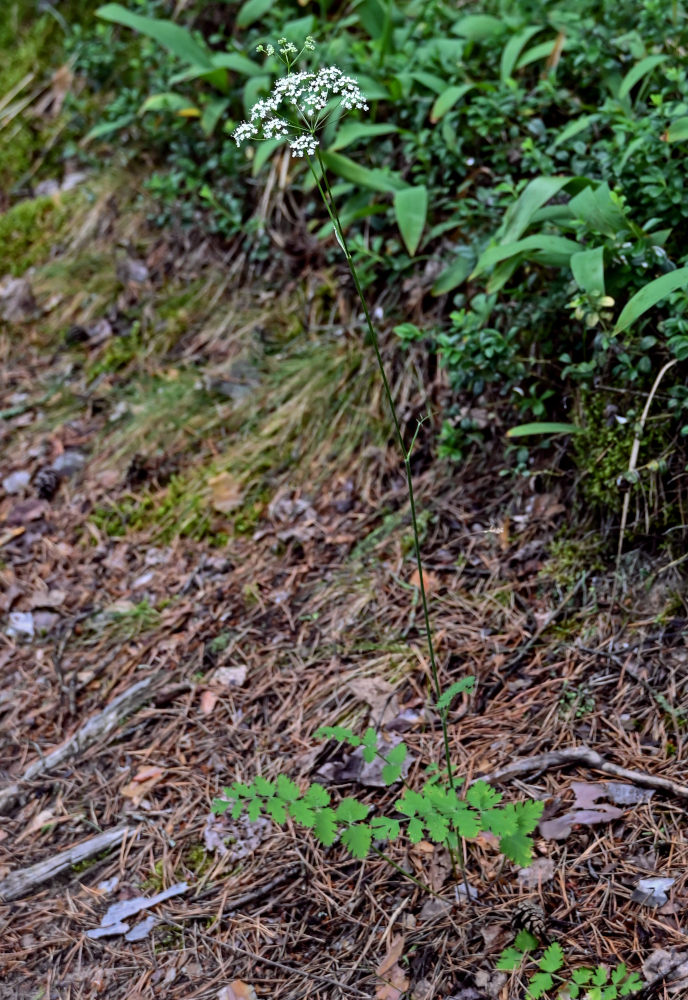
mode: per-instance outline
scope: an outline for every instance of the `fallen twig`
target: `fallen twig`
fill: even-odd
[[[0,791],[0,813],[6,812],[20,795],[22,784],[50,771],[66,760],[89,747],[118,728],[123,718],[140,707],[149,697],[158,677],[152,676],[137,683],[118,696],[102,711],[82,725],[67,741],[32,763],[15,783]]]
[[[30,867],[12,873],[0,882],[0,900],[11,901],[27,894],[30,890],[54,877],[75,864],[92,857],[121,843],[131,830],[125,827],[111,830],[95,836],[75,846],[61,852]]]
[[[581,763],[595,769],[633,782],[638,785],[664,791],[679,797],[688,798],[688,786],[679,783],[667,778],[625,768],[607,761],[597,752],[586,746],[580,746],[551,751],[530,757],[518,759],[503,767],[474,779],[489,782],[501,781],[529,773],[567,766],[573,763]]]

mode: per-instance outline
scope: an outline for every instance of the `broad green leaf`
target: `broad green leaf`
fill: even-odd
[[[321,843],[325,846],[329,846],[335,842],[337,830],[337,825],[333,809],[324,809],[316,814],[313,829],[316,836]]]
[[[372,169],[361,166],[354,161],[336,152],[326,151],[321,154],[324,165],[335,174],[361,187],[385,193],[392,193],[405,190],[408,186],[400,175],[376,169]]]
[[[471,676],[467,676],[454,683],[442,693],[436,704],[439,709],[445,709],[449,707],[454,697],[458,694],[473,690],[475,686],[475,677]]]
[[[535,213],[552,198],[558,194],[570,181],[571,177],[557,177],[539,176],[529,182],[516,201],[506,212],[502,223],[498,231],[497,239],[504,244],[519,240],[522,235],[528,227]]]
[[[441,77],[422,71],[419,71],[409,74],[410,77],[432,91],[440,95],[447,89],[446,81]]]
[[[428,202],[427,189],[423,186],[405,188],[396,192],[394,198],[394,208],[397,223],[410,257],[414,255],[418,247],[426,221]]]
[[[564,964],[564,954],[562,949],[558,942],[553,942],[548,946],[539,962],[539,967],[543,972],[554,973],[561,969]]]
[[[673,121],[662,138],[669,142],[678,142],[688,140],[688,117],[681,117]]]
[[[532,841],[528,836],[520,832],[507,835],[500,838],[500,852],[515,864],[521,867],[527,867],[531,860],[532,854]]]
[[[572,254],[570,263],[573,276],[579,288],[584,292],[590,295],[604,295],[605,291],[604,262],[604,250],[602,246]]]
[[[366,858],[370,849],[372,838],[372,833],[370,827],[366,825],[356,824],[344,830],[341,837],[342,841],[348,848],[351,853],[355,858],[362,859]]]
[[[195,106],[191,105],[188,98],[175,92],[165,92],[151,95],[144,101],[139,110],[139,115],[149,111],[153,111],[162,110],[179,112],[191,108],[195,111],[196,115],[200,115],[200,111]]]
[[[251,162],[251,170],[252,176],[256,176],[264,165],[271,157],[274,152],[285,140],[279,139],[264,140],[256,144],[254,157]]]
[[[212,69],[213,64],[209,50],[197,42],[188,30],[170,20],[157,19],[140,15],[128,10],[119,3],[109,3],[97,9],[96,15],[102,19],[128,27],[154,40],[180,59],[190,64]]]
[[[256,822],[260,815],[262,810],[262,801],[258,798],[254,798],[248,803],[247,812],[248,819],[252,822]]]
[[[526,424],[519,425],[508,430],[506,436],[510,438],[515,438],[533,435],[571,434],[580,432],[582,428],[576,425],[566,423],[548,422],[534,422]]]
[[[242,5],[237,14],[235,23],[240,28],[246,28],[256,21],[260,20],[274,5],[274,0],[247,0]]]
[[[488,41],[498,37],[506,31],[506,26],[503,20],[490,15],[472,14],[459,19],[452,27],[452,33],[476,42]]]
[[[472,270],[475,264],[475,259],[473,251],[470,247],[459,247],[456,251],[456,260],[445,270],[438,277],[432,287],[432,295],[437,296],[445,294],[464,282]]]
[[[213,68],[217,68],[226,69],[244,76],[266,76],[265,69],[262,65],[250,59],[238,52],[227,52],[213,53],[212,58],[212,64]]]
[[[619,316],[614,329],[614,333],[618,333],[627,329],[646,312],[677,289],[688,288],[688,267],[683,267],[658,277],[650,282],[630,299]]]
[[[630,229],[631,225],[624,212],[613,196],[606,181],[595,188],[587,187],[570,200],[569,206],[574,218],[579,218],[584,221],[590,230],[613,238],[619,233]]]
[[[595,113],[583,115],[569,123],[558,135],[550,147],[551,150],[568,141],[587,129],[599,119],[600,115]]]
[[[589,982],[593,974],[593,969],[586,967],[579,968],[572,971],[572,980],[579,985],[584,985]]]
[[[221,118],[226,112],[230,102],[228,98],[218,97],[208,101],[204,107],[202,113],[200,123],[204,135],[209,136],[214,132],[217,125]]]
[[[438,96],[433,105],[430,114],[430,121],[434,123],[438,122],[444,115],[475,86],[471,83],[465,83],[465,84],[449,86]]]
[[[557,39],[555,38],[548,41],[540,43],[526,50],[520,57],[515,68],[520,69],[535,62],[549,59],[557,43]],[[561,47],[564,52],[571,44],[565,39]]]
[[[94,126],[86,135],[83,141],[87,142],[104,137],[120,130],[135,121],[136,115],[131,113],[108,122],[102,122]]]
[[[503,971],[512,971],[520,965],[524,957],[524,953],[512,947],[509,947],[504,950],[497,962],[496,969]]]
[[[619,99],[625,98],[639,81],[650,74],[656,67],[666,61],[669,57],[666,55],[651,55],[644,58],[628,71],[621,82],[617,95]]]
[[[395,126],[390,124],[363,122],[352,120],[341,125],[337,131],[335,141],[328,147],[332,151],[342,149],[362,139],[369,139],[392,133],[398,133],[399,129]]]
[[[470,277],[476,277],[490,270],[498,264],[511,258],[520,256],[525,259],[535,259],[546,265],[561,267],[568,264],[573,253],[580,251],[580,245],[572,240],[559,236],[550,236],[538,234],[508,243],[490,247],[482,253],[473,272]]]
[[[481,824],[478,815],[474,812],[466,807],[461,803],[461,808],[454,812],[453,817],[453,822],[456,830],[462,838],[471,838],[477,836],[481,830]]]
[[[345,822],[357,822],[365,819],[369,811],[369,806],[366,805],[351,797],[346,797],[341,800],[336,809],[335,815],[338,820]]]
[[[504,82],[511,77],[517,61],[524,47],[527,43],[534,35],[544,29],[538,25],[529,27],[511,37],[503,49],[500,64],[500,78]]]

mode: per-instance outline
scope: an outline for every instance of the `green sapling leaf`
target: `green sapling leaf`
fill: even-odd
[[[386,817],[376,817],[371,820],[370,825],[372,831],[375,838],[379,839],[394,840],[398,838],[400,834],[400,824],[398,820]]]
[[[411,843],[415,844],[420,842],[423,838],[423,824],[416,818],[412,818],[408,824],[407,832]]]
[[[268,799],[265,804],[265,810],[277,824],[283,824],[286,820],[286,808],[284,802],[279,799],[275,798],[273,799]]]
[[[254,780],[254,788],[259,794],[272,797],[275,793],[275,784],[269,781],[260,775],[257,775]]]
[[[466,793],[466,801],[476,809],[483,810],[491,809],[502,801],[503,795],[497,791],[484,781],[478,780],[471,785]]]
[[[405,743],[401,742],[384,755],[387,762],[391,764],[396,764],[400,765],[403,764],[407,756],[407,748]]]

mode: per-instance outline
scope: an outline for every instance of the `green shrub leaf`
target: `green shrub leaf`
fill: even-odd
[[[428,202],[427,189],[423,186],[415,186],[396,191],[394,198],[394,207],[397,223],[410,257],[414,255],[418,247],[426,221]]]

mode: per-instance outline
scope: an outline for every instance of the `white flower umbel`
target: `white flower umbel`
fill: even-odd
[[[287,138],[292,155],[298,157],[314,155],[319,144],[318,135],[333,112],[340,108],[345,112],[355,109],[368,110],[368,106],[356,80],[346,75],[337,66],[328,66],[315,73],[308,72],[290,73],[276,81],[271,93],[266,99],[258,101],[251,109],[247,120],[238,125],[232,135],[238,146],[250,139]]]

